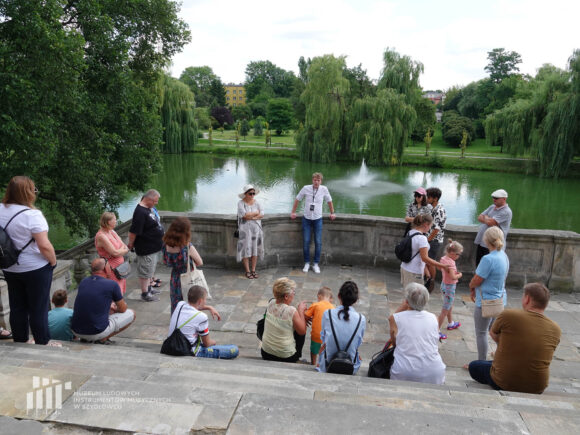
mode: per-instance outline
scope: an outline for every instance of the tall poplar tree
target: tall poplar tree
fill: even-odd
[[[346,98],[349,92],[349,83],[342,73],[345,67],[345,60],[343,56],[337,58],[331,55],[313,58],[308,71],[308,78],[306,86],[301,98],[306,110],[304,126],[296,133],[296,141],[301,159],[316,162],[331,162],[336,160],[338,154],[345,151],[343,147],[344,139],[344,129],[346,106]]]

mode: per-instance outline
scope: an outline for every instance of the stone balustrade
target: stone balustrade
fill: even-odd
[[[580,234],[568,231],[511,229],[507,241],[507,253],[510,259],[510,269],[507,285],[512,286],[521,286],[528,282],[541,281],[552,290],[561,292],[580,291]],[[394,247],[402,236],[406,224],[403,219],[360,215],[339,215],[333,222],[324,217],[322,255],[321,264],[341,264],[382,267],[397,271],[401,262],[395,257]],[[187,216],[192,223],[192,241],[202,256],[206,265],[227,268],[240,267],[235,260],[237,240],[232,237],[236,226],[236,216],[230,215],[160,212],[162,221],[166,229],[176,216]],[[301,266],[303,261],[300,216],[294,222],[285,214],[272,214],[262,220],[265,237],[265,259],[258,264],[269,267],[279,265]],[[466,226],[448,225],[444,236],[459,241],[464,247],[464,252],[458,261],[458,270],[464,273],[463,284],[470,279],[474,271],[476,226]],[[90,240],[60,255],[59,258],[81,260],[84,266],[76,267],[75,276],[82,276],[88,260],[95,255],[94,242]],[[126,222],[116,230],[125,239],[131,222]]]

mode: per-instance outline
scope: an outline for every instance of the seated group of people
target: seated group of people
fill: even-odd
[[[344,351],[353,364],[353,373],[357,372],[361,364],[358,348],[362,343],[366,327],[366,318],[352,307],[359,300],[359,289],[354,281],[345,281],[338,293],[339,307],[334,307],[332,291],[327,287],[321,287],[317,294],[318,301],[308,307],[304,300],[295,307],[291,305],[295,297],[296,283],[288,278],[279,278],[273,284],[273,298],[267,306],[261,352],[263,360],[287,362],[308,362],[301,359],[307,328],[311,325],[311,362],[319,372],[326,372],[329,360],[339,351]],[[539,282],[525,285],[522,300],[522,310],[506,309],[492,323],[489,334],[498,345],[493,361],[479,360],[469,363],[469,374],[479,382],[489,384],[492,388],[541,394],[548,385],[550,362],[560,339],[560,327],[542,314],[550,299],[549,290]],[[91,263],[92,275],[80,283],[74,311],[66,308],[66,291],[56,291],[52,300],[56,307],[48,314],[52,338],[71,340],[73,334],[83,340],[107,344],[110,338],[127,328],[135,319],[135,313],[127,307],[117,283],[105,278],[105,260],[98,258]],[[425,310],[430,294],[422,284],[410,283],[404,288],[404,301],[389,318],[391,342],[396,346],[390,374],[391,379],[440,384],[444,384],[446,367],[439,353],[439,322],[435,315]],[[178,303],[170,321],[169,335],[178,327],[191,343],[193,354],[197,357],[231,359],[238,356],[239,350],[236,345],[219,345],[209,336],[209,317],[201,311],[209,311],[214,319],[222,320],[215,307],[206,304],[207,292],[203,287],[193,286],[188,291],[187,300]],[[70,330],[64,325],[70,322]]]

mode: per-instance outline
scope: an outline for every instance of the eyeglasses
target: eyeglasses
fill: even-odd
[[[253,196],[257,193],[254,192],[247,192],[247,195]]]
[[[498,197],[492,197],[493,200],[497,200],[501,198]]]
[[[39,191],[35,186],[34,190],[34,194],[36,194],[36,196],[39,192]]]
[[[422,197],[424,195],[417,193],[415,193],[414,196],[416,198]]]

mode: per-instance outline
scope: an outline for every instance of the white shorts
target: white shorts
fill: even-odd
[[[99,333],[98,334],[90,335],[79,334],[73,331],[76,336],[83,339],[90,341],[97,341],[110,336],[110,335],[120,331],[122,329],[131,324],[135,319],[135,314],[133,310],[128,309],[123,313],[115,313],[109,316],[109,324],[106,329]]]

